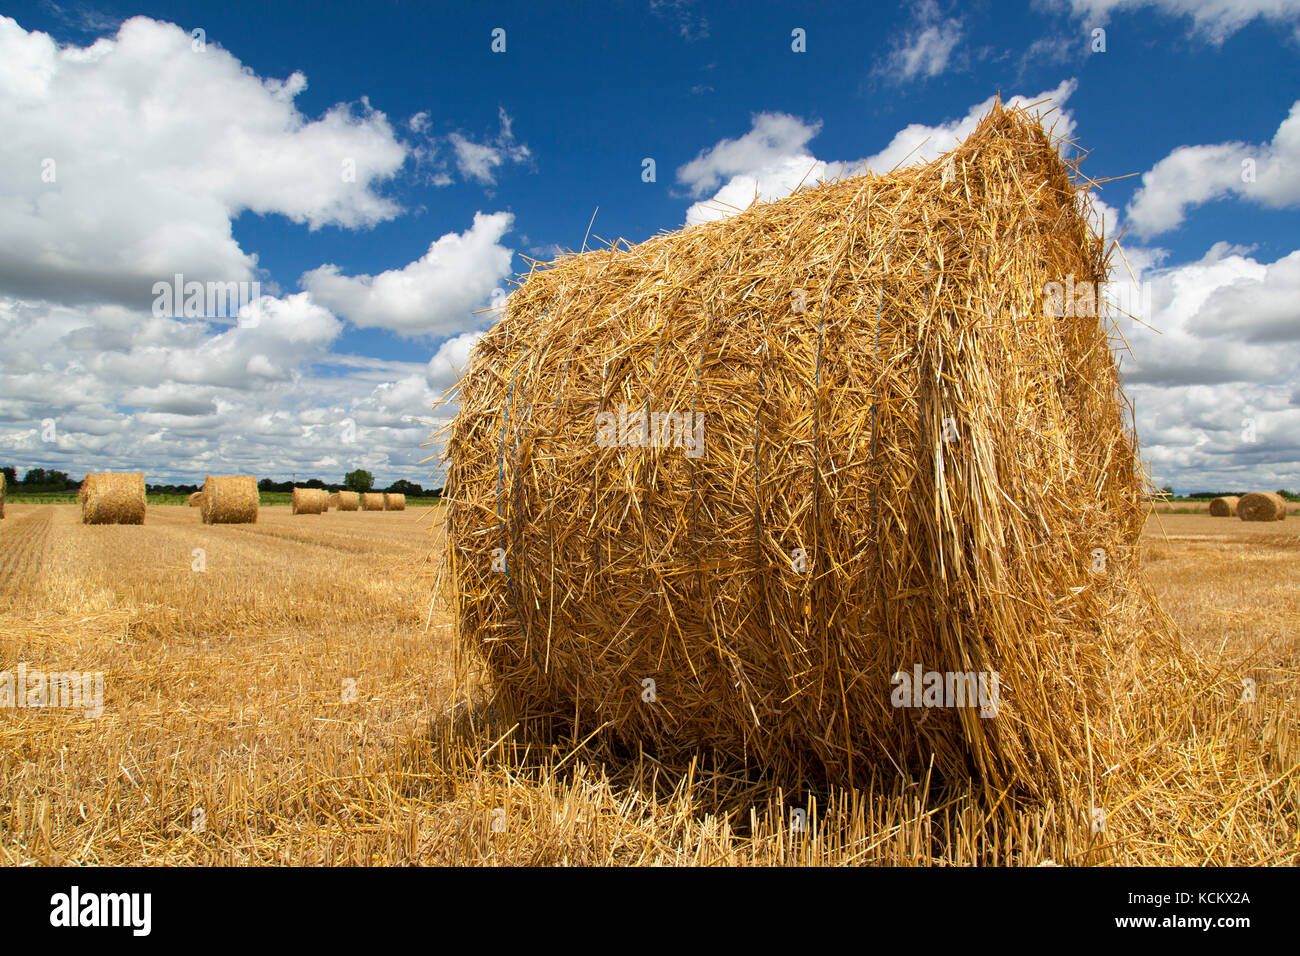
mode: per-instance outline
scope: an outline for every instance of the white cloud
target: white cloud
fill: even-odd
[[[1129,12],[1144,8],[1154,8],[1171,17],[1191,17],[1193,34],[1217,45],[1258,17],[1274,23],[1293,26],[1300,38],[1300,0],[1064,0],[1060,5],[1067,3],[1074,15],[1083,18],[1090,25],[1107,24],[1114,12]]]
[[[893,46],[889,55],[872,73],[893,83],[905,83],[918,78],[930,78],[941,74],[948,69],[953,53],[963,36],[963,27],[960,19],[943,17],[936,2],[925,0],[916,6],[913,22]]]
[[[476,143],[461,132],[454,132],[449,137],[460,173],[485,185],[495,185],[495,171],[508,162],[525,164],[531,161],[531,152],[527,146],[516,141],[512,129],[512,120],[503,108],[498,110],[500,129],[496,137],[484,143]]]
[[[1294,384],[1300,377],[1300,351],[1286,345],[1300,339],[1300,250],[1267,264],[1250,257],[1249,252],[1220,243],[1195,263],[1144,270],[1139,277],[1150,286],[1152,310],[1143,324],[1121,317],[1118,324],[1131,352],[1120,362],[1127,392],[1133,400],[1145,459],[1158,484],[1171,483],[1181,491],[1300,487],[1300,397]]]
[[[808,155],[803,146],[821,130],[820,122],[809,123],[789,114],[774,112],[754,114],[751,131],[736,139],[724,139],[678,169],[677,180],[689,187],[692,195],[697,197],[715,188],[726,179],[739,175],[752,175],[754,171],[782,163],[788,159]]]
[[[259,78],[229,53],[210,42],[198,53],[180,27],[139,17],[124,22],[113,39],[100,39],[87,48],[59,47],[48,35],[23,30],[14,20],[0,17],[0,260],[0,288],[23,297],[68,301],[112,301],[137,306],[149,300],[153,281],[180,271],[193,280],[243,281],[256,278],[257,258],[243,251],[231,236],[231,221],[244,211],[282,215],[308,225],[367,226],[394,216],[399,208],[374,189],[402,165],[407,154],[383,115],[363,102],[358,112],[341,105],[312,120],[293,105],[307,83],[300,72],[281,80]]]
[[[1300,205],[1300,101],[1296,101],[1270,142],[1262,144],[1229,143],[1179,147],[1142,175],[1141,186],[1126,209],[1129,219],[1138,234],[1148,236],[1168,231],[1183,223],[1187,208],[1232,195],[1273,208]]]
[[[442,382],[434,380],[431,367],[419,362],[393,362],[333,353],[343,325],[305,292],[282,299],[264,298],[255,304],[256,326],[212,328],[206,320],[158,318],[112,306],[83,310],[0,297],[0,413],[0,463],[58,468],[79,475],[87,469],[144,470],[151,480],[201,478],[207,472],[245,471],[262,476],[315,475],[336,480],[353,467],[369,467],[384,483],[401,477],[428,485],[433,466],[419,464],[429,451],[420,447],[432,428],[415,419],[427,419]],[[437,352],[443,358],[462,355],[469,345],[454,338]],[[43,420],[55,421],[55,442],[42,441]]]
[[[514,218],[507,212],[488,214],[476,213],[472,227],[461,234],[448,233],[432,243],[426,255],[404,267],[376,275],[344,276],[337,265],[325,265],[302,275],[302,284],[318,302],[358,326],[386,328],[404,335],[444,335],[461,330],[474,322],[469,312],[485,303],[495,288],[500,287],[510,273],[512,252],[498,242],[511,227]]]

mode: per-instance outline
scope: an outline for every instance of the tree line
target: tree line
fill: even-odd
[[[381,491],[405,494],[412,497],[440,497],[442,488],[426,490],[420,484],[400,479],[383,488],[376,488],[373,473],[363,469],[357,469],[346,474],[342,483],[330,483],[314,478],[298,481],[276,481],[267,477],[258,482],[259,492],[291,492],[293,487],[319,488],[332,492],[346,490],[361,492]],[[1,468],[7,486],[12,489],[35,493],[56,493],[77,491],[82,481],[70,477],[66,472],[42,468],[29,468],[20,481],[17,477],[17,469],[11,465]],[[196,484],[146,484],[146,492],[153,494],[188,494],[198,491],[201,486]]]

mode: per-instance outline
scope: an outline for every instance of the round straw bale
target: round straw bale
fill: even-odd
[[[204,496],[202,492],[196,492],[188,495],[188,507],[201,507]]]
[[[339,504],[339,492],[329,493],[327,500],[327,509],[331,509],[338,510]]]
[[[1239,496],[1221,496],[1213,499],[1210,504],[1209,509],[1209,515],[1216,517],[1227,517],[1236,516],[1239,500]]]
[[[260,500],[255,476],[207,476],[202,491],[204,498],[201,508],[202,519],[205,524],[225,523],[230,524],[253,523],[257,521]]]
[[[400,511],[405,510],[405,495],[402,493],[384,493],[383,497],[384,503],[384,510],[389,511]]]
[[[143,524],[146,510],[146,493],[143,473],[98,473],[88,476],[82,484],[82,524]]]
[[[1265,521],[1283,520],[1286,516],[1286,500],[1274,492],[1256,492],[1247,494],[1241,497],[1237,504],[1237,514],[1241,520],[1254,522]]]
[[[1126,747],[1112,709],[1110,636],[1140,614],[1157,623],[1123,632],[1145,654],[1177,647],[1136,568],[1145,490],[1104,321],[1085,307],[1051,305],[1052,283],[1094,288],[1109,276],[1108,245],[1090,227],[1082,189],[1038,119],[999,104],[962,145],[935,162],[825,183],[732,216],[639,243],[566,256],[531,273],[509,298],[506,313],[474,346],[447,444],[446,537],[459,642],[482,671],[495,708],[524,734],[612,757],[643,752],[682,764],[702,754],[786,779],[866,785],[883,774],[937,775],[1041,794],[1083,781]],[[935,673],[953,705],[929,709]]]
[[[360,498],[361,510],[368,511],[380,511],[384,510],[384,497],[382,493],[361,493]]]
[[[291,514],[295,515],[304,514],[320,514],[327,510],[327,496],[323,489],[293,487],[292,491],[291,508]]]
[[[337,493],[338,501],[336,506],[338,511],[355,511],[359,510],[359,494],[351,491],[341,491]]]

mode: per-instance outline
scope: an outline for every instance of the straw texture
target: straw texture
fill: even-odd
[[[1133,659],[1176,643],[1135,567],[1145,492],[1106,326],[1098,316],[1051,308],[1049,282],[1102,282],[1109,269],[1103,239],[1090,228],[1084,189],[1037,118],[999,105],[957,149],[937,162],[825,184],[723,220],[645,241],[567,257],[530,274],[473,352],[447,442],[448,553],[460,644],[482,667],[498,708],[526,734],[670,760],[706,753],[786,777],[860,784],[877,774],[938,772],[1039,794],[1091,783],[1123,745],[1110,718]],[[973,708],[895,705],[896,675],[920,672],[997,674],[1000,700],[994,717]]]
[[[146,493],[143,473],[97,473],[87,475],[79,490],[82,507],[82,524],[143,524],[146,510]]]
[[[380,511],[384,510],[384,497],[382,493],[361,493],[360,498],[361,510],[368,511]]]
[[[222,524],[255,523],[258,515],[259,497],[256,477],[247,476],[207,476],[202,490],[203,500],[201,507],[202,520],[206,524]]]
[[[405,497],[404,493],[383,493],[384,510],[389,511],[404,511],[406,506]]]
[[[341,491],[337,493],[337,504],[333,505],[338,511],[355,511],[359,510],[359,494],[351,491]]]
[[[188,497],[188,507],[201,507],[204,497],[203,493],[200,491],[190,494]]]

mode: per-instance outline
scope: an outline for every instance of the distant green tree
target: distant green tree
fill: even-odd
[[[394,493],[400,493],[414,497],[422,497],[424,494],[424,490],[421,485],[403,479],[399,479],[392,484],[386,491]]]
[[[368,470],[359,469],[345,474],[345,481],[346,487],[350,490],[360,493],[370,492],[373,488],[374,484],[374,477]]]
[[[17,484],[16,469],[12,466],[5,466],[0,471],[4,476],[5,483],[10,486]]]

